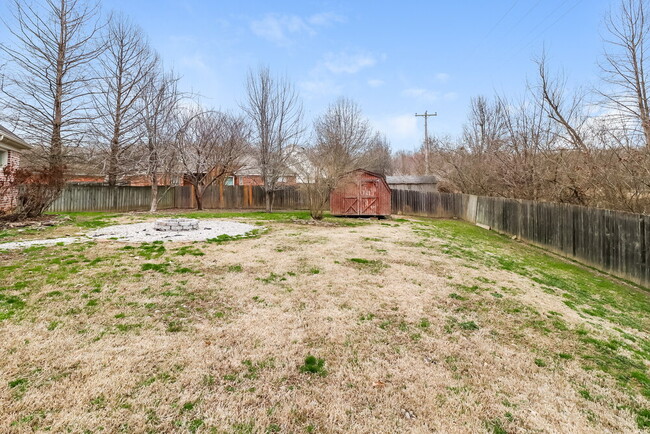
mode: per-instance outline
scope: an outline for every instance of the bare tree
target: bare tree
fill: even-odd
[[[56,182],[62,184],[64,168],[64,149],[68,146],[78,144],[89,120],[88,113],[93,75],[89,64],[97,59],[103,48],[98,37],[101,27],[99,20],[99,8],[82,0],[43,0],[37,5],[30,5],[21,0],[12,0],[11,9],[12,23],[2,22],[13,37],[13,44],[0,43],[0,49],[7,57],[9,71],[5,72],[2,88],[3,101],[14,125],[29,142],[41,147],[42,166],[46,167]]]
[[[502,195],[506,197],[515,197],[523,199],[536,200],[540,199],[544,193],[544,170],[547,166],[543,164],[542,154],[553,147],[554,138],[551,121],[540,106],[524,99],[518,103],[513,103],[502,97],[498,97],[499,104],[503,109],[503,117],[505,132],[503,143],[498,152],[494,154],[497,172],[498,186]]]
[[[242,107],[252,123],[253,139],[253,145],[256,151],[256,158],[260,167],[265,195],[265,205],[267,213],[272,211],[274,194],[279,187],[279,181],[287,172],[290,160],[294,157],[297,148],[304,132],[302,104],[294,87],[286,78],[277,78],[272,76],[268,67],[261,67],[255,72],[249,71],[246,83],[246,100]]]
[[[106,50],[99,60],[99,89],[94,98],[94,103],[97,119],[93,124],[93,129],[106,153],[108,182],[109,186],[115,186],[124,166],[123,156],[142,137],[141,119],[137,114],[139,100],[147,87],[144,85],[156,68],[156,57],[149,47],[141,30],[122,15],[115,15],[108,25],[104,37]]]
[[[331,192],[344,174],[357,168],[378,171],[383,174],[389,170],[390,160],[390,148],[386,140],[371,128],[369,122],[363,115],[359,106],[351,100],[344,98],[340,98],[328,107],[327,111],[315,120],[314,125],[315,143],[307,152],[312,170],[311,179],[307,186],[311,213],[313,218],[322,218],[323,210]]]
[[[169,176],[171,166],[174,159],[173,145],[176,135],[177,118],[179,114],[179,105],[183,97],[177,86],[179,78],[172,72],[164,72],[158,61],[155,71],[143,85],[142,95],[139,104],[140,119],[144,130],[143,137],[146,151],[144,164],[147,173],[150,178],[152,192],[150,212],[156,212],[158,201],[158,187],[162,177],[161,173],[166,172]]]
[[[586,206],[589,202],[589,196],[597,189],[595,179],[597,175],[597,165],[594,159],[593,148],[589,123],[590,118],[584,111],[585,105],[585,93],[581,90],[571,93],[566,90],[564,78],[552,77],[548,70],[545,53],[536,61],[538,68],[537,100],[540,107],[558,127],[555,131],[556,137],[554,141],[555,146],[546,153],[546,158],[555,169],[551,181],[555,186],[556,192],[554,199],[563,202],[575,203]]]
[[[486,195],[495,194],[498,176],[498,171],[495,156],[504,145],[507,133],[506,124],[504,120],[504,108],[500,100],[490,101],[482,95],[471,100],[468,120],[464,127],[460,146],[451,143],[447,143],[442,154],[448,169],[446,174],[452,183],[465,193]]]
[[[185,179],[194,186],[194,193],[198,209],[203,210],[203,196],[206,189],[236,171],[240,166],[241,158],[247,146],[249,133],[247,124],[244,118],[228,114],[211,111],[189,112],[178,133],[176,143],[176,154]]]
[[[390,144],[385,136],[377,132],[373,136],[369,143],[368,148],[358,163],[358,167],[386,176],[392,174],[392,154]],[[432,142],[431,137],[428,142]]]
[[[620,0],[618,10],[610,12],[606,20],[606,28],[608,32],[604,60],[601,64],[605,82],[607,86],[600,93],[611,108],[629,124],[626,128],[642,135],[645,147],[650,148],[650,103],[648,99],[647,78],[646,70],[647,62],[645,55],[647,49],[646,44],[650,35],[650,18],[647,14],[648,5],[646,0]]]

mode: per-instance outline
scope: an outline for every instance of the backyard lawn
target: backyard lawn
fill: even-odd
[[[307,213],[237,214],[184,213],[191,218],[225,218],[259,225],[260,231],[245,239],[222,237],[207,242],[161,243],[88,242],[0,252],[0,433],[39,430],[82,432],[361,432],[632,432],[650,429],[650,292],[461,221],[402,219],[371,221],[328,218],[319,224],[308,224]],[[78,213],[62,225],[42,230],[0,230],[0,242],[73,235],[106,225],[155,219],[147,214]]]

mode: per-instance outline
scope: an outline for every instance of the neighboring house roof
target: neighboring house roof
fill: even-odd
[[[386,179],[389,184],[434,184],[438,183],[438,178],[434,176],[387,176]]]
[[[26,142],[10,131],[1,125],[0,126],[0,142],[4,143],[18,150],[26,150],[32,148]]]

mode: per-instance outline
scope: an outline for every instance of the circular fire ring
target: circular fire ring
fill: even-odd
[[[154,230],[159,231],[193,231],[199,229],[199,222],[197,219],[179,218],[171,218],[169,219],[161,219],[157,220],[154,224]]]

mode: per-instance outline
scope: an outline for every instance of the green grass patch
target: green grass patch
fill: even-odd
[[[348,258],[348,262],[358,267],[358,268],[366,270],[374,274],[378,273],[388,266],[379,260],[370,260],[362,258]]]
[[[238,235],[232,236],[227,234],[223,234],[216,237],[207,239],[206,242],[220,244],[232,241],[254,238],[258,238],[261,234],[261,230],[256,229],[246,233],[242,235]]]
[[[121,248],[118,250],[128,251],[132,251],[138,255],[147,259],[153,259],[161,257],[165,254],[166,250],[162,241],[155,241],[151,243],[144,242],[138,247],[130,246],[128,245]]]
[[[197,248],[193,246],[185,246],[180,248],[175,251],[174,255],[181,256],[189,255],[194,256],[204,256],[205,254],[204,252]]]
[[[12,295],[7,295],[0,292],[0,321],[10,318],[20,311],[25,308],[26,304],[20,297]]]
[[[144,271],[156,271],[163,274],[169,274],[169,263],[158,263],[160,264],[152,263],[146,263],[141,265],[141,270]]]
[[[324,359],[316,357],[312,355],[308,355],[305,359],[303,365],[299,366],[299,371],[303,373],[315,374],[323,377],[327,375],[327,371],[325,369],[325,363]]]

